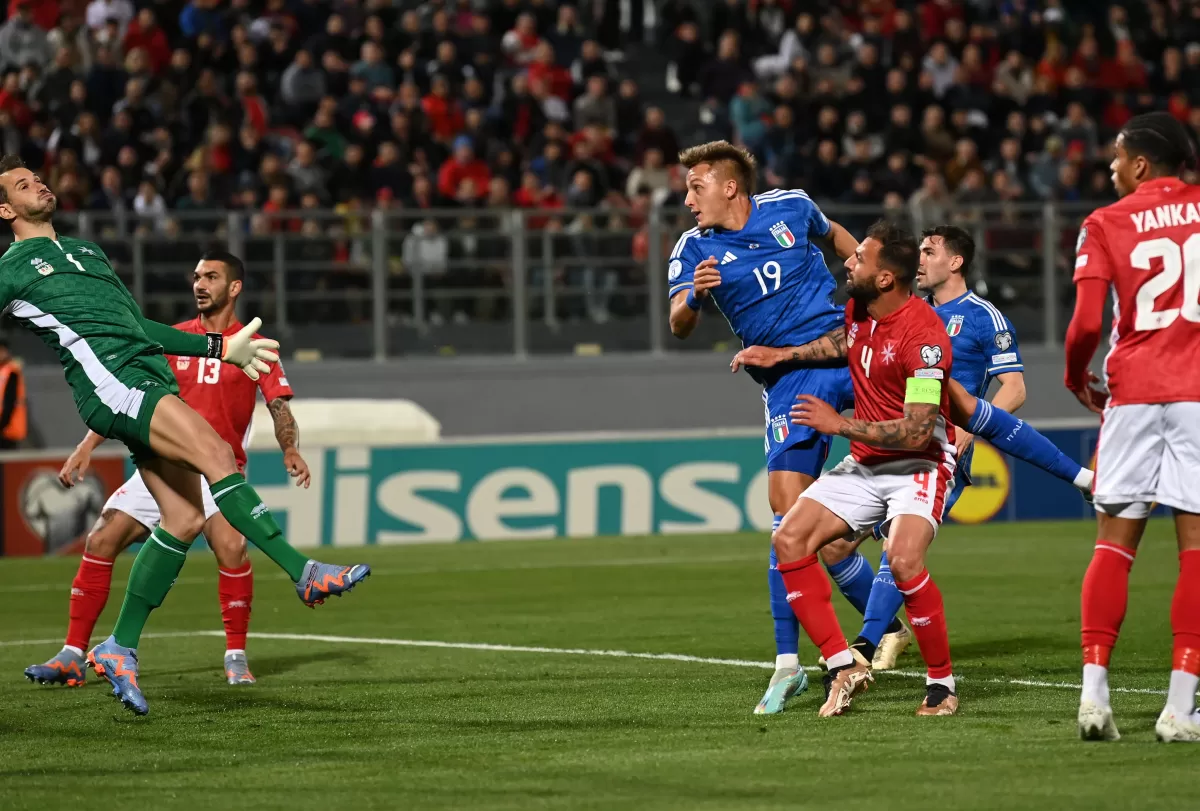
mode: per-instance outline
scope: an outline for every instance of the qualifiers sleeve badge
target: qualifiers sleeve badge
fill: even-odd
[[[683,268],[681,260],[675,259],[670,262],[668,270],[668,281],[672,282],[676,280],[681,276]]]
[[[943,354],[941,348],[935,345],[923,345],[920,350],[920,355],[923,362],[929,367],[936,366],[942,359]]]
[[[1080,228],[1075,248],[1075,252],[1078,253],[1082,248],[1087,236],[1087,228],[1085,226]]]
[[[996,334],[994,338],[994,344],[999,351],[1003,352],[1010,348],[1013,344],[1013,338],[1011,332],[1006,330]]]

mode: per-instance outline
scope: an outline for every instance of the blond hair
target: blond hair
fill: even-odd
[[[744,148],[736,146],[724,140],[718,140],[690,147],[679,153],[679,161],[684,167],[691,169],[700,164],[708,164],[736,181],[740,192],[750,195],[754,193],[757,176],[757,162],[753,155]]]

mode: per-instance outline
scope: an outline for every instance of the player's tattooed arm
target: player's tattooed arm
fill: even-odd
[[[932,437],[939,409],[938,404],[914,403],[905,403],[904,415],[901,419],[876,422],[871,422],[855,419],[845,419],[838,431],[839,435],[853,441],[857,441],[883,448],[913,450],[924,448]]]
[[[939,405],[917,402],[906,402],[903,417],[899,419],[875,422],[843,417],[831,405],[817,397],[805,394],[799,396],[790,413],[791,421],[795,424],[807,426],[823,434],[839,435],[848,439],[884,448],[913,450],[925,447],[932,437],[939,409]]]
[[[276,397],[267,404],[273,419],[275,435],[281,451],[285,452],[298,449],[299,429],[287,399],[282,397]]]
[[[731,363],[731,371],[736,372],[744,366],[766,368],[785,362],[804,364],[826,362],[845,358],[848,351],[845,326],[839,326],[816,339],[803,345],[792,347],[771,347],[755,346],[747,347],[737,353]]]
[[[845,327],[840,325],[815,340],[801,346],[789,348],[788,360],[799,363],[809,363],[841,359],[846,357],[848,350]]]

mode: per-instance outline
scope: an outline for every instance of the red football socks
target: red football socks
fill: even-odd
[[[927,675],[933,679],[948,679],[953,673],[942,595],[926,569],[922,569],[917,575],[907,581],[896,580],[896,586],[903,596],[909,621],[927,668]]]
[[[231,570],[219,569],[219,598],[227,643],[226,650],[245,650],[253,593],[253,575],[250,562],[248,562],[242,566]]]
[[[69,608],[69,625],[65,645],[86,651],[95,625],[106,604],[109,595],[114,561],[86,552],[82,557],[79,568],[72,584]]]
[[[818,557],[814,554],[800,560],[777,565],[787,591],[787,600],[809,638],[820,650],[823,657],[828,661],[834,656],[848,650],[847,642],[838,622],[832,602],[832,588],[823,567],[818,564]]]
[[[1096,543],[1093,557],[1083,580],[1081,608],[1084,663],[1108,667],[1111,652],[1116,643],[1127,609],[1129,576],[1135,558],[1136,550],[1101,540]]]
[[[1200,676],[1200,550],[1189,550],[1180,553],[1180,572],[1171,607],[1171,623],[1173,634],[1173,669]]]

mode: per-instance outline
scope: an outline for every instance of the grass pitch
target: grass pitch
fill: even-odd
[[[0,629],[0,807],[198,808],[213,801],[237,809],[348,808],[364,809],[759,808],[1133,808],[1177,807],[1193,794],[1198,748],[1159,745],[1152,735],[1170,664],[1169,606],[1177,569],[1172,526],[1153,522],[1133,573],[1129,614],[1114,665],[1114,704],[1124,740],[1116,744],[1084,744],[1075,739],[1076,688],[1078,669],[1079,590],[1095,532],[1090,522],[945,528],[929,562],[945,596],[962,706],[959,718],[913,718],[924,690],[915,646],[901,663],[914,676],[880,674],[876,685],[841,719],[818,719],[819,679],[779,717],[757,717],[750,712],[765,687],[774,653],[765,584],[767,540],[762,536],[597,540],[326,550],[326,558],[370,561],[376,574],[349,597],[309,612],[269,562],[259,556],[252,631],[299,638],[251,638],[249,657],[259,685],[236,689],[223,684],[221,634],[156,636],[142,641],[142,685],[151,703],[150,717],[137,719],[109,698],[101,679],[77,690],[25,683],[21,670],[59,650],[75,560],[0,560],[7,593]],[[196,553],[148,630],[165,634],[220,631],[215,565],[207,553]],[[132,557],[124,556],[98,637],[110,631]],[[623,651],[744,661],[716,663],[615,655]],[[413,645],[428,641],[556,650],[517,650]],[[859,618],[836,596],[846,633],[856,632]],[[801,655],[810,665],[818,654],[805,642]]]

